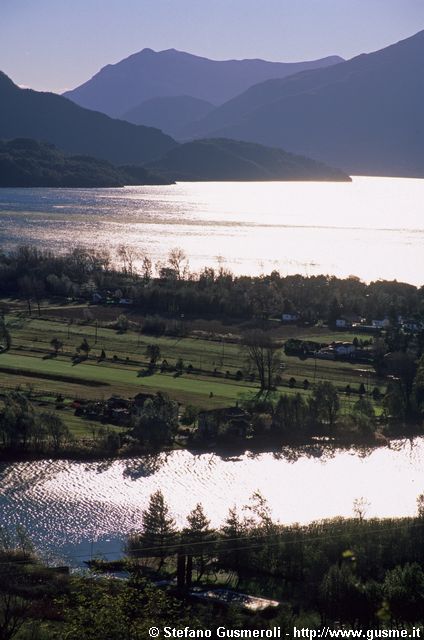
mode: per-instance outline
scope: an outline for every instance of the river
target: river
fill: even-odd
[[[0,189],[0,247],[10,247],[24,243],[34,243],[38,246],[61,251],[77,244],[114,250],[123,243],[148,253],[155,262],[163,260],[170,249],[176,246],[183,248],[189,256],[192,270],[221,264],[238,274],[262,274],[277,269],[283,275],[297,273],[308,275],[326,273],[344,277],[354,274],[367,281],[383,278],[423,285],[424,259],[424,224],[422,210],[424,199],[424,180],[385,178],[355,177],[352,183],[184,183],[167,186],[129,187],[118,189]]]
[[[364,497],[367,518],[412,515],[416,512],[416,498],[424,489],[424,437],[411,440],[401,440],[377,449],[326,449],[316,444],[299,451],[288,447],[278,452],[254,454],[247,452],[242,455],[227,458],[212,454],[196,454],[186,451],[178,451],[140,458],[100,462],[42,461],[3,464],[0,468],[0,509],[2,525],[11,531],[18,524],[25,528],[36,545],[47,556],[76,566],[92,555],[101,554],[110,559],[119,557],[127,534],[139,528],[142,510],[146,507],[150,496],[158,487],[162,490],[179,527],[184,526],[186,515],[200,501],[213,526],[219,526],[224,520],[229,508],[236,505],[241,513],[253,493],[258,490],[267,499],[274,519],[282,523],[307,522],[318,519],[339,516],[353,516],[353,500]]]

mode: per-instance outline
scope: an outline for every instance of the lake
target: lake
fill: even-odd
[[[153,492],[161,488],[180,528],[184,526],[186,515],[200,501],[213,525],[218,527],[224,520],[229,508],[235,505],[241,510],[254,492],[259,490],[268,501],[275,520],[282,523],[307,522],[322,518],[353,515],[353,500],[363,497],[367,503],[366,517],[382,517],[412,515],[416,513],[416,498],[424,489],[424,437],[393,442],[391,446],[368,450],[325,449],[317,444],[308,446],[301,451],[287,447],[278,452],[254,454],[247,452],[239,456],[225,458],[212,454],[194,454],[188,451],[178,451],[140,458],[99,462],[39,461],[0,465],[0,508],[2,525],[11,530],[17,523],[24,526],[37,546],[49,557],[77,565],[94,554],[99,553],[110,559],[119,557],[125,537],[140,526],[141,514]]]
[[[424,280],[424,180],[385,178],[355,177],[352,183],[182,183],[169,186],[128,187],[119,189],[0,189],[0,246],[7,247],[28,243],[60,251],[79,244],[95,248],[107,247],[114,251],[122,242],[148,253],[155,262],[163,260],[170,249],[176,246],[183,248],[189,256],[192,270],[222,264],[237,274],[262,274],[277,269],[283,275],[297,273],[308,275],[324,273],[342,276],[356,275],[367,281],[375,279],[395,279],[421,285]]]
[[[239,274],[261,274],[277,269],[282,273],[356,275],[367,281],[380,278],[402,280],[422,286],[424,278],[424,180],[357,177],[351,183],[182,183],[166,186],[84,190],[48,189],[0,189],[0,246],[5,248],[28,243],[58,251],[80,244],[89,247],[116,249],[122,242],[149,253],[154,261],[163,260],[170,248],[180,246],[189,254],[192,269],[221,264]],[[369,451],[348,450],[325,451],[317,445],[299,452],[289,448],[278,453],[248,454],[226,459],[212,454],[195,455],[186,451],[121,461],[88,463],[63,461],[25,462],[0,466],[0,500],[1,522],[9,529],[21,523],[40,549],[74,565],[98,551],[110,558],[119,556],[124,538],[140,525],[141,513],[153,491],[161,487],[180,527],[184,525],[187,513],[200,501],[214,526],[220,526],[230,506],[246,504],[254,491],[259,490],[268,500],[275,518],[284,523],[307,522],[319,518],[352,515],[353,500],[363,497],[369,502],[367,516],[398,516],[415,514],[417,495],[424,491],[424,439],[420,438]]]

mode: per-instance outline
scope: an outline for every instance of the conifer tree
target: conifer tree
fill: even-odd
[[[187,517],[188,526],[184,531],[184,547],[187,553],[191,555],[195,560],[195,564],[197,572],[197,579],[200,580],[206,570],[211,557],[212,557],[214,536],[210,528],[210,523],[205,514],[202,506],[199,502]]]
[[[172,555],[176,552],[176,544],[177,535],[175,521],[171,515],[167,504],[161,491],[159,490],[151,495],[149,504],[142,514],[142,531],[138,539],[139,555],[159,558],[159,569],[161,569],[167,556]]]

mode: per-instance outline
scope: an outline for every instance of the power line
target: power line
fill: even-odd
[[[136,547],[131,549],[131,552],[138,552],[151,553],[152,557],[155,552],[171,551],[173,549],[175,554],[181,549],[186,549],[192,547],[212,547],[215,545],[226,545],[231,542],[238,542],[246,540],[251,540],[254,534],[247,536],[242,536],[235,538],[222,538],[211,541],[185,542],[179,541],[178,543],[159,546],[147,547]],[[260,540],[253,544],[242,547],[238,546],[222,549],[217,549],[217,552],[222,551],[229,553],[233,551],[241,551],[260,548],[267,539],[273,539],[278,538],[278,542],[277,540],[267,546],[272,546],[279,545],[283,536],[287,535],[287,533],[294,533],[302,535],[302,530],[296,531],[285,530],[279,533],[259,534]],[[340,530],[336,533],[305,537],[301,537],[297,540],[288,540],[283,543],[286,545],[304,544],[320,540],[329,540],[346,535],[346,531]],[[370,535],[410,528],[420,528],[424,527],[424,522],[418,522],[383,528],[368,529],[365,533]],[[85,558],[88,554],[81,554],[79,555],[67,555],[69,559]],[[114,555],[122,549],[102,553],[103,556],[109,556]],[[185,555],[190,556],[196,556],[195,552],[188,553],[184,551]]]
[[[260,548],[266,540],[278,538],[277,540],[267,546],[274,546],[281,544],[281,538],[289,533],[300,534],[299,539],[295,540],[286,540],[283,544],[288,545],[304,544],[320,540],[329,540],[346,535],[346,531],[340,530],[336,533],[302,537],[302,530],[293,530],[287,529],[277,533],[259,534],[260,540],[253,544],[247,545],[243,547],[238,546],[222,549],[218,549],[217,552],[222,551],[229,553],[235,551],[242,551]],[[134,552],[140,551],[145,553],[150,552],[153,558],[153,552],[163,552],[165,549],[169,551],[173,549],[175,554],[181,549],[200,546],[204,548],[208,546],[221,545],[225,545],[231,542],[238,542],[251,539],[256,534],[252,534],[248,536],[242,536],[234,538],[222,538],[212,541],[184,542],[180,541],[176,544],[148,547],[137,547],[130,550]],[[424,527],[424,522],[412,522],[383,528],[367,529],[364,533],[373,535],[374,534],[384,533],[409,528],[419,529]],[[23,559],[21,560],[0,561],[0,566],[9,566],[15,564],[29,564],[28,560]],[[69,560],[85,558],[91,554],[66,554],[64,557]],[[102,556],[111,556],[123,550],[121,548],[116,550],[102,553]],[[195,557],[195,552],[189,553],[185,552],[185,555]]]

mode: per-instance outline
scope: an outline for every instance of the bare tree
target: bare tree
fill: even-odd
[[[143,279],[147,282],[151,280],[153,272],[153,268],[152,261],[148,255],[144,255],[142,261],[142,273]]]
[[[167,263],[170,268],[174,271],[177,279],[180,280],[184,279],[188,276],[189,270],[189,263],[188,258],[186,254],[183,249],[177,247],[170,250],[167,259]]]
[[[371,506],[369,502],[364,497],[360,497],[353,500],[353,511],[356,517],[362,522],[365,517],[369,507]]]
[[[136,274],[135,263],[140,257],[139,251],[134,247],[127,245],[121,244],[117,249],[117,254],[121,261],[124,274],[132,277]]]
[[[255,329],[244,334],[241,343],[242,349],[246,354],[249,365],[256,370],[260,383],[261,391],[270,391],[273,387],[274,381],[274,377],[277,367],[277,352],[279,347],[275,341],[265,332],[261,330]]]

